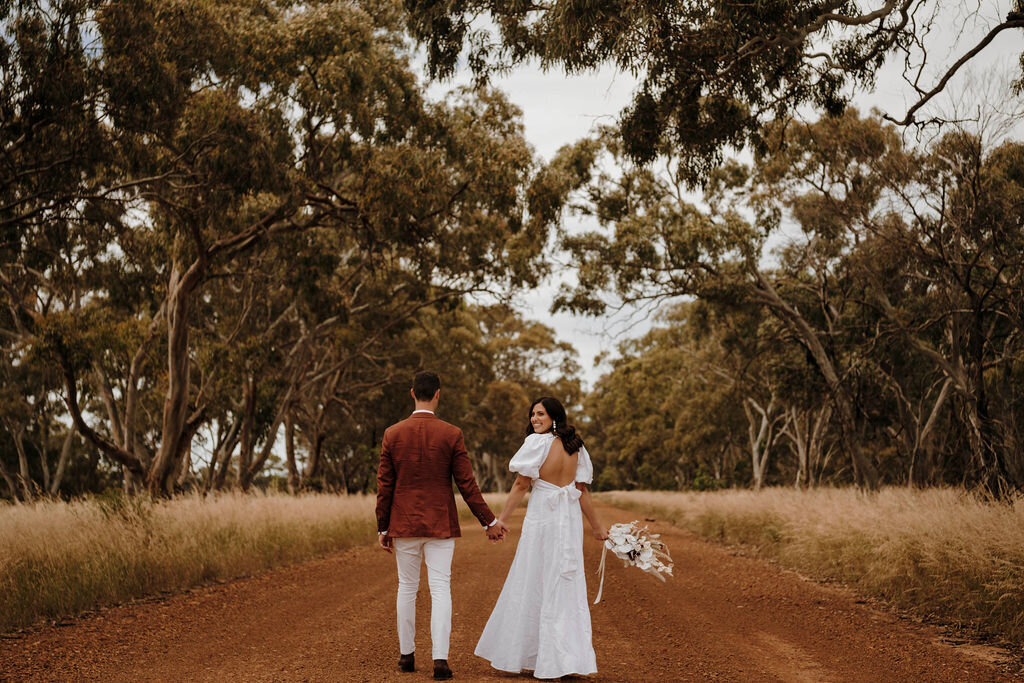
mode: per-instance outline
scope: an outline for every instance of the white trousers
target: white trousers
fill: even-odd
[[[411,654],[415,649],[415,624],[416,602],[419,582],[421,561],[426,561],[428,584],[431,596],[431,638],[433,659],[448,659],[451,628],[452,605],[450,589],[451,564],[455,542],[455,538],[393,538],[393,546],[395,551],[398,574],[397,616],[400,650],[402,655]]]

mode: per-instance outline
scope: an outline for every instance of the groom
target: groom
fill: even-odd
[[[451,679],[452,674],[447,662],[451,627],[450,571],[455,539],[461,535],[457,510],[451,483],[453,477],[462,496],[492,541],[502,540],[508,528],[495,517],[484,500],[474,477],[461,430],[435,417],[440,394],[440,380],[434,372],[420,372],[415,376],[411,392],[416,407],[410,417],[388,428],[384,433],[378,473],[377,519],[379,544],[385,550],[396,554],[398,577],[397,615],[400,651],[399,668],[402,672],[415,672],[415,606],[421,562],[426,562],[431,601],[431,632],[434,680]]]

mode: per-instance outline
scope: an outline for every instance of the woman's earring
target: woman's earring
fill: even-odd
[[[557,423],[558,422],[554,421],[552,423],[552,432],[555,432],[557,428]]]

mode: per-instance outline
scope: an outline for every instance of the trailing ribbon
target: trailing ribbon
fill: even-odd
[[[558,528],[560,549],[560,576],[565,577],[572,577],[578,569],[577,562],[577,556],[578,548],[574,547],[570,530],[570,518],[569,505],[573,502],[578,501],[582,493],[572,484],[559,488],[548,497],[548,504],[552,510],[558,510]]]
[[[601,560],[597,571],[600,575],[599,589],[593,605],[599,604],[603,590],[603,586],[605,575],[605,564],[607,549],[608,551],[607,545],[603,544]]]

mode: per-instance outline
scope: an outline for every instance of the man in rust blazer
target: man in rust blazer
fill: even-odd
[[[460,429],[437,418],[435,414],[440,394],[440,380],[435,373],[421,372],[415,376],[411,392],[416,408],[410,417],[388,428],[384,433],[378,475],[377,518],[380,547],[389,552],[395,551],[398,571],[397,615],[400,651],[399,669],[404,672],[414,671],[415,627],[415,608],[421,562],[426,562],[431,599],[431,633],[435,680],[450,679],[452,674],[447,662],[451,627],[450,571],[455,538],[462,535],[451,482],[453,478],[462,496],[492,541],[502,540],[508,529],[491,511],[478,488]]]

